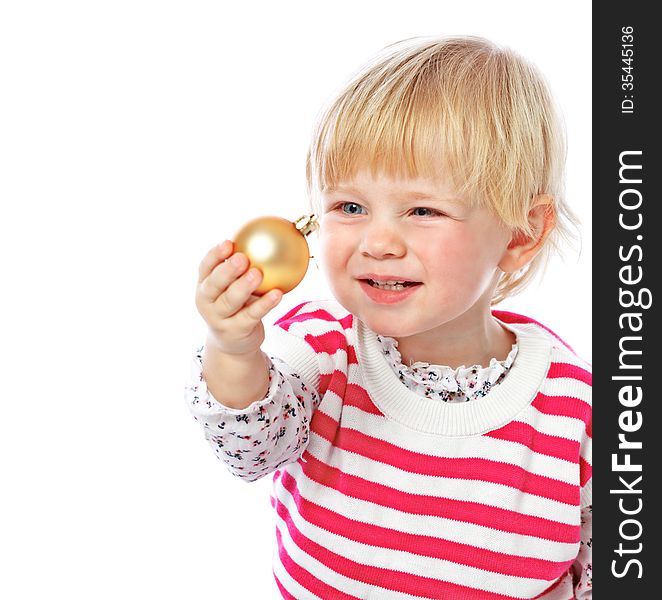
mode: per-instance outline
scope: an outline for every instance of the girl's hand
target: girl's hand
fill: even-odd
[[[199,265],[199,275],[195,299],[197,308],[209,327],[209,336],[220,352],[234,355],[251,354],[259,351],[265,337],[262,318],[279,303],[284,294],[279,290],[272,290],[263,296],[258,296],[251,294],[259,285],[263,276],[260,270],[254,267],[247,270],[249,261],[245,254],[233,252],[234,245],[232,241],[227,240],[209,251]]]

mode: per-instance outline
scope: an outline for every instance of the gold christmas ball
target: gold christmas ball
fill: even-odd
[[[250,262],[250,266],[259,268],[263,274],[263,280],[253,293],[260,296],[277,287],[285,294],[295,288],[305,276],[310,258],[309,249],[306,237],[319,226],[315,215],[305,215],[294,222],[275,216],[265,216],[254,219],[243,226],[234,237],[235,251],[245,254]]]

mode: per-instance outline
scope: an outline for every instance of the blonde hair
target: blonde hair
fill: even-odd
[[[527,216],[533,199],[540,194],[552,196],[555,225],[539,254],[523,269],[515,273],[501,273],[492,301],[492,305],[522,289],[547,261],[551,247],[560,248],[560,240],[574,238],[570,227],[578,222],[564,200],[564,175],[566,148],[564,130],[552,96],[543,77],[535,67],[510,50],[478,37],[464,36],[444,38],[412,38],[389,46],[359,72],[320,115],[307,156],[306,175],[311,209],[319,214],[319,193],[353,177],[360,170],[368,168],[373,175],[381,173],[394,177],[436,179],[443,173],[449,175],[458,192],[473,205],[487,206],[514,232],[530,237],[532,233]]]

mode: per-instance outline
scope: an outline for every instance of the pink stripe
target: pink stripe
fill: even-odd
[[[358,385],[351,383],[347,385],[347,389],[345,393],[343,402],[344,406],[353,406],[369,414],[382,415],[383,414],[372,401],[370,397],[364,388]]]
[[[323,391],[322,394],[326,394],[327,390],[333,392],[341,398],[345,395],[345,391],[347,387],[347,378],[345,373],[337,369],[333,371],[330,377],[324,376],[324,384],[320,378],[320,387]]]
[[[562,523],[540,517],[527,515],[510,510],[491,506],[485,504],[442,497],[415,494],[401,491],[382,484],[371,482],[357,476],[341,472],[339,469],[327,465],[307,452],[299,462],[306,476],[313,481],[326,487],[336,490],[344,495],[409,514],[444,518],[473,524],[505,532],[530,536],[562,543],[574,544],[580,541],[580,526]]]
[[[297,529],[287,508],[278,502],[276,508],[278,514],[285,523],[291,539],[302,551],[323,564],[330,569],[350,579],[380,588],[432,599],[444,599],[455,598],[465,600],[512,600],[513,596],[507,596],[447,582],[437,579],[415,575],[401,571],[365,565],[348,559],[323,547],[306,536]],[[300,576],[310,585],[315,578],[302,569],[297,581],[321,597],[332,599],[351,598],[345,595],[331,595],[325,590],[319,591],[302,583]],[[294,568],[294,562],[283,552],[287,558],[281,558],[282,562],[288,561],[287,570],[291,575]],[[278,536],[279,552],[282,552],[282,539]]]
[[[572,505],[579,504],[579,487],[527,471],[521,467],[483,458],[457,458],[437,457],[410,451],[354,430],[339,428],[337,422],[318,410],[311,421],[311,430],[327,440],[335,447],[358,454],[364,457],[408,472],[435,477],[442,477],[483,481],[505,485],[524,492]]]
[[[588,481],[592,476],[592,465],[586,461],[583,457],[580,457],[580,485],[583,487]]]
[[[536,596],[535,596],[533,600],[540,598],[548,594],[558,587],[564,580],[565,578],[563,577],[559,577],[559,579],[553,583],[545,590]],[[572,598],[568,598],[568,600],[573,600],[574,598],[574,593]]]
[[[485,436],[517,443],[527,447],[534,452],[545,455],[576,463],[578,459],[580,448],[580,442],[557,436],[541,433],[529,424],[517,421],[513,421],[503,427],[486,433]]]
[[[342,318],[338,319],[338,323],[346,330],[347,329],[351,329],[353,326],[353,316],[352,314],[348,314],[348,315]]]
[[[307,302],[303,302],[293,308],[284,315],[281,318],[274,322],[274,325],[280,325],[285,330],[289,329],[289,324],[286,323],[287,321],[292,319],[298,313],[301,308],[307,304]],[[303,318],[298,320],[304,320]]]
[[[377,407],[372,401],[365,389],[358,385],[351,383],[347,383],[346,375],[342,371],[336,370],[331,374],[321,374],[319,386],[322,397],[327,391],[331,391],[341,398],[344,406],[353,406],[369,414],[382,415],[381,411]]]
[[[578,366],[566,363],[552,362],[547,375],[548,378],[562,378],[560,377],[573,378],[579,380],[589,385],[592,385],[592,374],[588,371]]]
[[[304,339],[317,354],[325,353],[332,356],[340,349],[347,350],[347,340],[343,332],[333,330],[317,336],[310,334],[306,334]]]
[[[358,364],[358,360],[354,346],[350,345],[349,345],[347,349],[347,356],[348,366],[351,365],[356,365]]]
[[[303,587],[314,594],[323,598],[342,600],[360,600],[360,598],[345,593],[325,583],[321,580],[313,576],[309,571],[298,564],[289,556],[282,542],[281,531],[277,528],[276,533],[279,556],[282,563],[289,575]],[[304,536],[294,536],[292,532],[298,533],[292,522],[288,512],[286,521],[290,536],[301,549],[301,545],[295,538],[300,537],[300,539],[307,540]],[[277,513],[281,513],[280,509],[282,505],[278,502]]]
[[[283,598],[287,600],[298,600],[288,592],[281,583],[274,571],[273,575],[278,588],[281,594],[282,598]],[[278,536],[278,531],[277,533],[277,538]]]
[[[319,394],[321,398],[326,394],[329,385],[334,375],[335,371],[330,374],[321,373],[319,383]]]
[[[345,328],[351,328],[353,319],[351,313],[339,319],[324,309],[317,309],[313,311],[304,312],[297,314],[304,306],[314,304],[310,302],[303,302],[292,309],[273,323],[287,330],[294,323],[304,322],[311,319],[315,319],[330,322],[338,322]]]
[[[301,496],[294,478],[286,471],[281,480],[284,486],[292,496],[303,520],[340,536],[359,543],[382,548],[401,551],[456,563],[505,575],[525,578],[553,580],[561,575],[574,561],[554,562],[536,558],[512,555],[493,551],[439,537],[408,533],[380,526],[353,520],[333,511],[314,504]]]
[[[554,416],[561,416],[568,417],[584,421],[587,434],[591,437],[592,431],[592,412],[591,405],[581,399],[569,396],[549,396],[539,392],[531,405],[541,413]]]

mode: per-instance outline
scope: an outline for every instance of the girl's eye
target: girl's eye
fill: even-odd
[[[345,202],[338,205],[338,209],[339,207],[343,213],[348,214],[358,214],[355,210],[345,211],[344,208],[348,206],[353,207],[357,207],[361,208],[362,207],[358,204],[353,202]]]
[[[427,211],[429,215],[424,215],[418,214],[415,216],[441,216],[444,214],[436,210],[424,207],[416,207],[413,211],[413,212],[420,211]]]
[[[363,208],[360,204],[353,202],[342,202],[335,206],[333,210],[339,210],[344,214],[352,215],[363,214],[360,212]],[[443,216],[443,213],[437,210],[424,207],[415,207],[411,212],[416,216],[424,217],[429,216]],[[426,211],[427,214],[421,214],[416,211]]]

